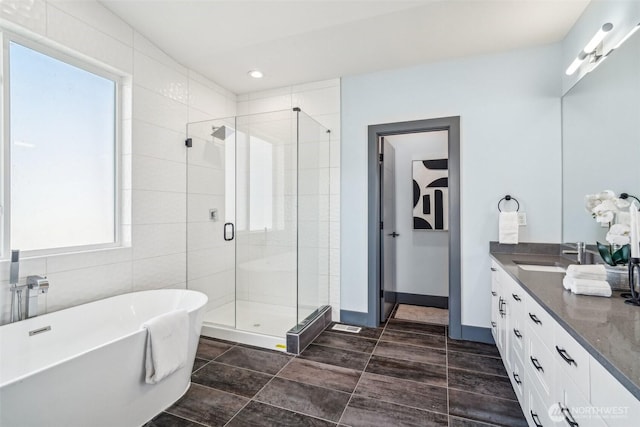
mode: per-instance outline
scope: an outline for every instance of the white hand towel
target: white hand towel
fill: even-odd
[[[518,212],[500,212],[499,217],[499,243],[504,244],[518,244],[518,233],[519,229],[518,220]]]
[[[144,323],[142,327],[148,331],[146,345],[145,363],[146,373],[145,381],[149,384],[155,384],[179,369],[185,365],[187,357],[189,317],[185,310],[176,310],[153,318]]]
[[[606,280],[607,276],[606,270],[604,265],[600,264],[594,265],[579,265],[576,264],[568,266],[566,271],[566,275],[578,279],[601,280]]]
[[[576,294],[598,296],[610,297],[612,294],[611,288],[608,282],[604,281],[581,279],[572,278],[571,291]]]
[[[563,286],[565,290],[569,290],[570,291],[573,284],[574,279],[571,277],[567,275],[565,275],[565,277],[563,279]]]

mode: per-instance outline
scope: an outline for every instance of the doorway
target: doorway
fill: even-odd
[[[449,335],[453,338],[461,338],[460,275],[460,164],[459,117],[444,118],[375,125],[369,126],[369,241],[376,243],[369,246],[369,307],[370,323],[377,326],[386,320],[396,302],[405,302],[449,309]],[[411,189],[411,180],[429,180],[417,192]]]

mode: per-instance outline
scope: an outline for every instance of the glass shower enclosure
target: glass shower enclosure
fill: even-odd
[[[205,293],[209,300],[204,314],[203,335],[281,350],[286,349],[286,335],[289,330],[299,331],[329,304],[329,131],[305,113],[296,109],[195,122],[187,124],[187,287]]]

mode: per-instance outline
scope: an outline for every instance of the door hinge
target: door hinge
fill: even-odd
[[[379,162],[383,162],[383,154],[381,153],[379,153]]]
[[[381,220],[380,225],[380,230],[384,229],[383,228],[383,223]]]
[[[383,298],[384,296],[384,291],[382,288],[380,291],[380,298]]]
[[[192,138],[187,138],[185,141],[185,146],[191,148],[193,144],[192,143]]]

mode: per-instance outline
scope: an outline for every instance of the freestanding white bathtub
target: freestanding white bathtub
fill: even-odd
[[[176,401],[187,391],[201,327],[206,295],[199,292],[186,290],[155,290],[126,294],[51,313],[0,327],[0,427],[62,427],[85,426],[126,427],[140,426]],[[155,385],[145,384],[144,362],[146,333],[140,326],[149,319],[175,309],[186,309],[189,314],[189,344],[187,365]],[[32,333],[44,328],[44,332]]]

